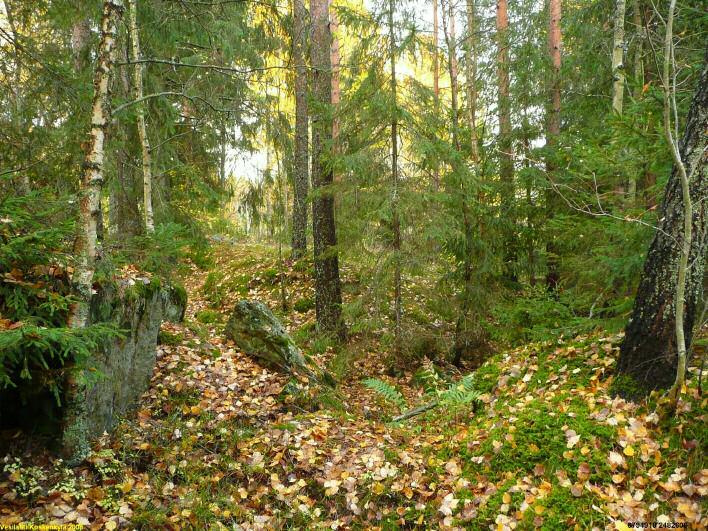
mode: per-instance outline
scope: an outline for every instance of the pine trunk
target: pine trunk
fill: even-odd
[[[122,14],[123,5],[121,0],[104,0],[101,26],[101,35],[94,79],[94,91],[89,139],[87,143],[80,192],[80,216],[75,247],[77,261],[72,280],[78,299],[70,311],[68,325],[73,328],[82,328],[87,326],[95,265],[97,241],[97,229],[103,180],[105,138],[111,115],[109,86],[114,60],[114,52],[118,22]],[[81,461],[89,451],[85,426],[86,422],[85,400],[80,376],[75,368],[69,366],[65,393],[66,411],[62,436],[62,449],[69,462]]]
[[[399,184],[398,171],[398,135],[396,57],[396,49],[394,25],[394,0],[389,0],[388,22],[389,26],[389,43],[391,74],[392,117],[391,121],[392,189],[392,221],[394,264],[394,302],[395,312],[394,335],[394,349],[397,355],[401,353],[402,305],[401,272],[401,238],[400,219],[398,205],[398,188]]]
[[[684,235],[684,206],[680,174],[675,164],[667,186],[660,216],[661,224],[654,237],[646,259],[631,318],[627,326],[619,357],[617,370],[619,374],[630,376],[643,391],[648,392],[653,389],[669,387],[674,381],[677,370],[676,309],[677,274]],[[708,207],[705,199],[708,195],[708,171],[707,138],[705,132],[708,128],[708,62],[702,72],[697,91],[690,107],[684,135],[679,145],[681,158],[689,178],[690,197],[694,207],[691,231],[693,235],[689,251],[685,285],[684,332],[686,348],[690,347],[694,325],[702,299],[704,272],[708,238]]]
[[[503,273],[506,280],[515,284],[517,278],[515,268],[517,257],[514,211],[515,207],[514,166],[512,150],[512,134],[509,77],[509,46],[507,0],[497,0],[496,16],[497,46],[498,115],[499,127],[498,149],[499,153],[499,170],[501,182],[501,216],[509,224],[504,237],[504,264]]]
[[[476,165],[479,161],[479,152],[477,132],[476,128],[477,94],[476,79],[477,81],[477,58],[476,13],[474,0],[467,0],[466,8],[467,22],[466,55],[467,89],[470,135],[470,142],[472,161]]]
[[[312,115],[312,181],[314,194],[313,205],[313,240],[315,263],[315,292],[317,323],[322,331],[334,333],[343,340],[346,334],[341,315],[341,287],[340,283],[334,209],[334,199],[331,189],[333,174],[327,147],[332,138],[332,118],[328,111],[331,101],[331,37],[328,18],[328,0],[311,0],[312,33],[311,44],[311,57],[313,70],[312,81],[313,100],[318,103],[318,111]]]
[[[294,170],[293,178],[294,182],[292,234],[292,256],[296,259],[300,258],[307,252],[307,228],[308,218],[307,197],[309,193],[308,136],[307,79],[307,72],[305,62],[306,36],[306,12],[303,0],[293,0],[294,30],[293,55],[293,61],[295,65],[295,101]]]
[[[138,133],[141,145],[143,184],[143,215],[146,234],[154,233],[154,222],[152,200],[152,179],[150,146],[145,123],[145,102],[141,101],[136,106]],[[143,96],[143,66],[140,62],[140,52],[139,37],[137,25],[137,7],[136,0],[129,0],[129,20],[131,44],[131,60],[134,64],[134,95],[136,100],[141,100]]]
[[[560,79],[561,57],[561,0],[549,0],[549,23],[548,40],[552,71],[546,120],[546,143],[551,152],[556,147],[561,127],[560,113],[561,109]],[[547,259],[547,266],[546,285],[549,291],[555,291],[558,287],[560,279],[558,256],[554,235],[550,235],[546,245]],[[547,216],[549,220],[554,217],[558,204],[555,193],[550,189],[546,196],[547,208]],[[552,153],[546,161],[546,171],[551,182],[555,179],[555,164],[553,159],[556,154]]]
[[[14,70],[13,91],[10,99],[13,103],[12,118],[13,129],[20,134],[24,134],[25,127],[22,116],[24,103],[21,89],[23,65],[21,60],[22,54],[19,43],[21,38],[18,33],[11,5],[8,0],[4,0],[5,13],[12,36],[14,49]],[[31,185],[28,173],[24,170],[18,172],[17,181],[15,185],[16,191],[19,195],[28,195],[31,191]],[[17,160],[17,166],[22,168],[27,162],[24,158],[24,153],[21,153]],[[23,147],[26,141],[22,141]],[[24,152],[24,148],[20,151]]]

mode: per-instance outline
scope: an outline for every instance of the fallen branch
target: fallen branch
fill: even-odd
[[[409,410],[393,418],[392,421],[395,422],[406,420],[419,415],[433,409],[439,405],[439,400],[435,400]]]

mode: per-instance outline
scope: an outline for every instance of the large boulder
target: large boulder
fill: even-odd
[[[241,300],[236,305],[225,329],[225,336],[233,341],[240,350],[267,366],[291,374],[302,374],[316,382],[334,386],[335,382],[332,376],[318,366],[312,358],[300,350],[278,320],[266,305],[258,301],[246,300]]]
[[[182,288],[168,285],[155,278],[151,280],[140,279],[107,284],[101,288],[93,298],[91,305],[91,323],[113,323],[123,330],[124,337],[107,342],[90,362],[99,377],[86,388],[86,428],[89,439],[111,430],[122,416],[126,415],[137,403],[139,398],[148,388],[156,361],[156,347],[161,321],[177,322],[183,320],[186,303],[186,293]]]

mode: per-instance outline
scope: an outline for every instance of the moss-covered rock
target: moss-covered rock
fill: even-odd
[[[103,284],[93,298],[91,305],[91,323],[115,323],[123,332],[123,337],[105,343],[91,361],[92,369],[89,374],[99,374],[86,386],[84,427],[81,435],[90,439],[112,429],[120,418],[130,411],[148,386],[156,360],[156,348],[160,325],[163,320],[178,321],[183,317],[186,304],[186,293],[183,288],[169,285],[156,278],[149,280],[109,282]],[[75,429],[70,426],[64,429]]]
[[[304,374],[318,382],[334,385],[334,378],[317,365],[311,357],[305,354],[299,349],[269,308],[259,301],[241,300],[236,305],[225,329],[225,334],[228,339],[232,339],[243,352],[259,361],[267,366],[289,373],[299,373]]]

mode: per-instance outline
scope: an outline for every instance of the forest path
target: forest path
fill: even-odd
[[[649,407],[612,397],[610,392],[619,336],[592,335],[521,347],[496,354],[474,374],[474,386],[481,394],[476,406],[443,407],[399,425],[384,422],[398,411],[361,383],[373,375],[400,389],[410,407],[430,400],[409,372],[396,379],[383,375],[386,350],[375,340],[356,340],[338,351],[310,334],[314,315],[309,265],[283,267],[291,311],[279,311],[281,267],[272,248],[249,244],[217,245],[209,271],[192,267],[184,279],[190,297],[184,323],[162,325],[156,370],[135,417],[124,421],[112,436],[100,440],[86,465],[72,470],[49,457],[32,461],[0,483],[0,525],[24,522],[88,525],[93,529],[139,528],[150,529],[386,529],[407,528],[500,529],[626,529],[630,521],[686,522],[698,529],[708,526],[704,505],[708,490],[708,466],[706,462],[708,401],[700,397],[692,378],[675,416],[663,422]],[[250,297],[267,303],[280,316],[299,344],[341,379],[337,392],[322,392],[302,384],[297,394],[282,393],[289,379],[256,364],[222,337],[223,326],[236,300]],[[39,478],[43,493],[21,498],[17,493],[32,477]]]

